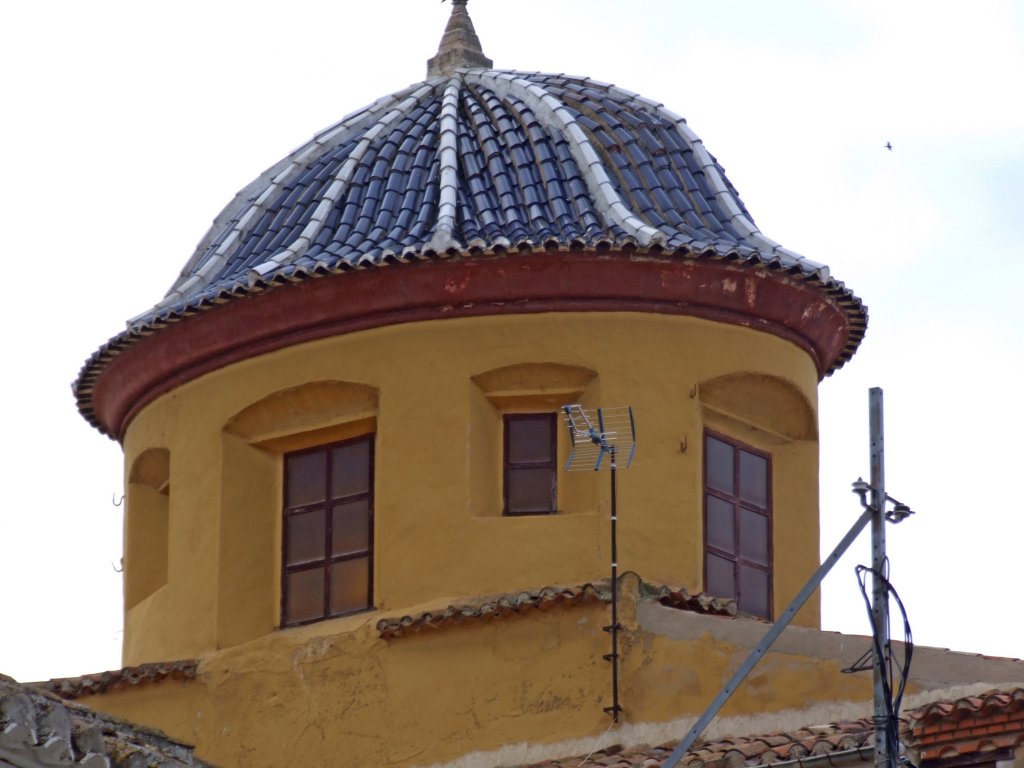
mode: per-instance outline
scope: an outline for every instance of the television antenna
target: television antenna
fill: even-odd
[[[611,544],[611,624],[603,628],[611,636],[611,652],[603,657],[612,664],[612,706],[603,708],[617,724],[620,711],[618,688],[618,634],[621,628],[618,619],[617,601],[618,590],[617,535],[617,484],[616,473],[619,468],[626,469],[631,466],[636,451],[635,426],[632,409],[628,406],[606,408],[586,409],[577,403],[563,406],[572,448],[565,469],[569,471],[598,471],[606,467],[610,469],[611,481],[611,513],[610,522]]]

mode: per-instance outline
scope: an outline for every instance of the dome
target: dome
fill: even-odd
[[[163,302],[135,322],[144,323],[167,317],[262,283],[446,255],[528,249],[653,247],[719,257],[740,258],[830,283],[829,270],[768,240],[759,232],[724,172],[683,119],[656,103],[611,85],[577,77],[494,70],[463,70],[410,87],[383,99],[326,130],[247,186],[217,219]]]
[[[427,80],[380,99],[325,130],[247,185],[216,219],[164,299],[129,322],[127,329],[92,356],[75,386],[80,409],[94,425],[92,385],[112,356],[170,323],[268,289],[358,270],[444,259],[472,259],[521,254],[628,253],[682,259],[720,261],[768,272],[809,285],[844,315],[843,339],[819,361],[822,374],[831,373],[853,355],[863,335],[867,312],[859,300],[822,265],[778,245],[761,233],[719,164],[682,118],[661,104],[621,88],[584,77],[489,69],[462,1],[457,0],[437,56],[430,61]]]

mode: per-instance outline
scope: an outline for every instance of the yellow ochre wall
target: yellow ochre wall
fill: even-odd
[[[130,424],[124,443],[129,492],[126,531],[125,665],[200,657],[198,679],[122,688],[88,699],[89,705],[160,729],[197,747],[197,754],[220,766],[429,765],[519,742],[553,744],[604,732],[609,701],[607,603],[567,606],[382,640],[375,629],[378,619],[434,611],[478,597],[552,585],[575,585],[608,578],[609,474],[560,473],[557,516],[502,517],[502,413],[556,409],[565,402],[634,408],[639,444],[634,465],[619,476],[619,568],[651,582],[702,591],[702,434],[708,427],[772,454],[775,613],[789,602],[818,563],[816,368],[807,352],[771,334],[690,317],[634,313],[555,313],[465,318],[404,324],[310,342],[233,364],[179,387],[145,407]],[[373,611],[299,627],[279,630],[283,453],[375,431]],[[623,603],[622,686],[625,724],[664,722],[701,711],[743,649],[729,642],[729,619],[715,619],[718,635],[676,642],[638,628],[628,599]],[[841,674],[833,658],[791,658],[771,674],[778,685],[740,693],[728,711],[734,715],[797,708],[820,686],[832,696],[861,696],[861,683]],[[817,598],[798,615],[797,625],[818,627]],[[568,454],[567,436],[559,432],[560,460]]]
[[[393,326],[310,342],[225,367],[167,393],[141,411],[128,428],[124,444],[128,476],[141,458],[166,449],[170,476],[167,486],[166,581],[125,612],[124,664],[197,657],[262,638],[260,646],[270,656],[296,632],[333,633],[339,620],[300,630],[279,630],[281,453],[376,429],[374,599],[377,610],[354,621],[371,621],[415,605],[557,584],[576,584],[606,578],[609,569],[608,474],[559,473],[559,515],[511,518],[501,517],[501,412],[549,408],[579,398],[587,406],[632,405],[640,444],[633,467],[619,475],[619,567],[651,582],[702,590],[702,431],[707,426],[773,454],[774,612],[782,610],[818,564],[816,369],[808,354],[774,335],[690,317],[631,313],[555,313],[451,319]],[[812,600],[796,623],[817,627],[819,606]],[[132,587],[133,563],[125,562],[129,594],[146,594]]]
[[[202,662],[197,680],[123,687],[82,701],[94,708],[158,728],[196,747],[196,756],[225,768],[364,766],[399,768],[453,764],[462,768],[518,764],[590,751],[594,738],[606,734],[605,743],[661,743],[683,735],[691,722],[719,692],[722,683],[751,649],[743,624],[760,636],[764,626],[754,620],[704,616],[647,604],[648,609],[665,613],[661,620],[693,638],[672,638],[656,625],[646,629],[634,617],[635,600],[627,583],[622,602],[620,691],[623,710],[620,727],[609,736],[610,670],[602,655],[608,652],[608,605],[600,603],[527,610],[498,619],[470,620],[442,629],[426,629],[390,640],[379,639],[372,614],[345,617],[325,625],[299,627],[210,655]],[[773,714],[856,700],[856,710],[869,711],[871,676],[841,674],[845,661],[818,648],[822,633],[801,629],[805,639],[768,655],[729,703],[716,727],[736,727],[735,717],[754,718],[740,726],[756,733],[777,730]],[[851,660],[862,651],[867,638],[855,638]]]

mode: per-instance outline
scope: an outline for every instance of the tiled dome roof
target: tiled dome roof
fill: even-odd
[[[784,248],[760,234],[720,165],[683,120],[657,103],[611,85],[577,77],[491,70],[458,70],[446,77],[435,77],[380,100],[323,132],[246,187],[217,219],[163,302],[133,322],[144,324],[178,314],[261,283],[448,254],[539,248],[648,247],[743,259],[810,277],[835,288],[826,268]]]
[[[590,78],[490,69],[462,0],[453,0],[453,12],[436,56],[428,64],[428,79],[377,101],[327,129],[251,182],[219,215],[165,298],[152,309],[138,316],[88,360],[73,388],[85,418],[105,431],[123,428],[131,400],[138,405],[154,394],[157,380],[183,380],[184,369],[172,373],[170,361],[148,386],[137,381],[116,397],[123,402],[106,417],[97,414],[96,390],[113,360],[171,324],[230,302],[280,286],[387,264],[530,254],[564,259],[565,254],[620,253],[690,261],[714,261],[777,276],[776,290],[738,306],[736,297],[676,294],[666,282],[641,289],[653,311],[692,313],[774,330],[810,350],[822,375],[841,367],[857,349],[866,329],[866,310],[859,299],[821,265],[784,248],[761,234],[721,167],[682,118],[655,101]],[[537,284],[533,293],[466,295],[465,306],[514,305],[525,311],[549,311],[553,306]],[[610,278],[592,273],[588,296],[561,296],[563,307],[607,308],[616,285],[593,284]],[[718,279],[721,292],[736,293],[733,278]],[[402,313],[389,305],[390,316],[377,306],[378,323]],[[231,359],[257,348],[239,341]],[[274,347],[274,340],[261,339],[263,352]],[[621,296],[635,309],[637,295]],[[340,325],[310,319],[325,329]]]

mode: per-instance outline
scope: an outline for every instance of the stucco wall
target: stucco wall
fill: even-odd
[[[450,597],[497,593],[551,584],[573,584],[604,578],[608,570],[608,477],[586,473],[559,474],[561,514],[548,517],[505,518],[500,515],[500,430],[489,424],[507,407],[551,407],[579,396],[587,406],[632,404],[640,442],[635,463],[619,482],[619,564],[651,581],[702,590],[701,473],[702,430],[707,425],[773,454],[775,605],[780,612],[818,563],[816,400],[817,372],[809,356],[795,345],[765,333],[690,317],[623,313],[556,313],[433,321],[365,331],[303,344],[225,367],[182,386],[149,405],[133,421],[125,437],[126,468],[147,450],[168,449],[169,458],[167,582],[126,612],[124,663],[194,657],[261,638],[269,658],[294,630],[276,633],[280,600],[281,452],[363,430],[376,431],[374,604],[383,612]],[[538,371],[542,386],[529,386],[529,376],[481,379],[481,375],[510,367]],[[819,608],[812,601],[797,622],[816,626]],[[560,379],[550,370],[577,371]]]
[[[611,704],[609,664],[601,658],[608,650],[606,603],[566,606],[418,632],[387,641],[378,638],[370,616],[355,616],[311,626],[274,634],[207,657],[195,681],[121,690],[88,699],[89,705],[152,725],[197,746],[197,755],[222,766],[345,765],[402,766],[446,764],[478,751],[484,754],[465,765],[495,765],[493,752],[517,743],[524,756],[553,757],[550,745],[603,733],[610,723],[602,708]],[[628,597],[623,616],[621,686],[623,733],[642,734],[681,716],[698,714],[745,652],[745,645],[727,639],[734,620],[710,618],[725,634],[698,623],[695,638],[683,641],[637,625]],[[726,712],[728,717],[805,707],[827,690],[829,698],[841,700],[869,696],[870,679],[839,674],[839,659],[789,653],[771,656]],[[703,618],[668,609],[670,622]],[[756,632],[764,624],[743,619]]]
[[[606,661],[608,607],[605,603],[567,604],[489,619],[469,620],[382,641],[373,628],[373,617],[366,614],[281,632],[206,657],[195,680],[124,687],[83,700],[90,706],[160,728],[197,747],[197,755],[219,765],[276,768],[283,765],[453,766],[457,768],[493,768],[588,752],[596,746],[658,744],[680,738],[767,629],[763,622],[684,612],[635,599],[634,582],[625,579],[622,604],[621,719],[613,728],[602,708],[610,703],[610,672]],[[869,639],[791,626],[785,632],[707,731],[707,737],[763,734],[870,715],[872,675],[843,673],[869,646]],[[918,647],[906,702],[908,708],[945,696],[970,693],[1024,677],[1024,663]]]

